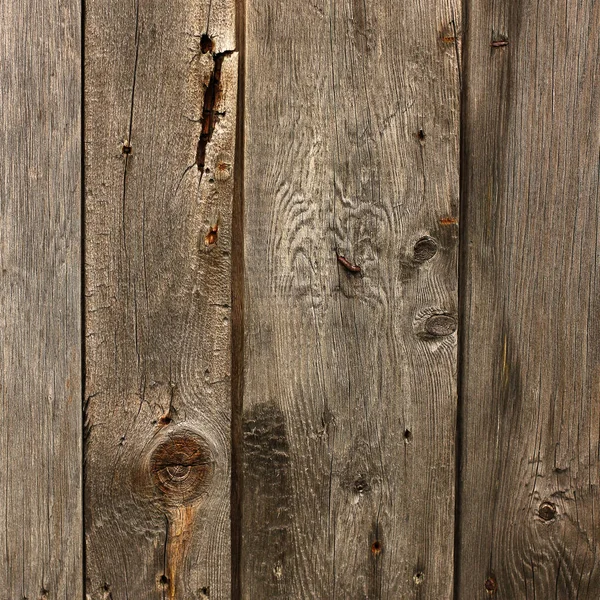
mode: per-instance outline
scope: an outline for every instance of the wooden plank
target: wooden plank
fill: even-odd
[[[2,24],[0,30],[0,171],[0,419],[0,577],[2,598],[81,598],[82,590],[81,429],[81,369],[80,204],[81,100],[80,1],[6,2],[2,4]]]
[[[236,105],[235,13],[233,0],[149,1],[91,0],[86,5],[85,45],[86,343],[86,471],[85,502],[88,598],[97,599],[230,599],[230,326],[231,216]]]
[[[450,598],[453,584],[453,556],[456,388],[457,232],[459,150],[459,56],[460,3],[435,0],[407,5],[388,0],[317,3],[256,0],[248,6],[245,100],[245,274],[244,489],[242,505],[241,590],[243,598]]]
[[[462,381],[462,482],[460,488],[459,599],[598,598],[600,594],[599,449],[600,404],[599,269],[599,226],[600,64],[597,59],[600,40],[600,4],[592,1],[539,3],[528,0],[492,4],[476,0],[470,3],[465,61],[464,186],[464,357]]]

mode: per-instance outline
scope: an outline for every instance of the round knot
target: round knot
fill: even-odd
[[[555,505],[549,502],[543,502],[540,506],[538,510],[539,515],[542,520],[548,522],[554,520],[556,517],[557,513]]]
[[[413,256],[415,261],[420,263],[429,260],[434,257],[438,249],[438,245],[436,240],[429,236],[424,236],[415,243]]]
[[[449,314],[434,314],[428,318],[425,324],[425,332],[432,337],[442,337],[451,335],[457,330],[457,323],[455,317]]]
[[[191,503],[207,493],[214,473],[214,463],[211,450],[206,440],[197,434],[189,432],[177,432],[171,434],[152,451],[150,462],[150,467],[154,483],[168,500],[179,505],[183,503]]]

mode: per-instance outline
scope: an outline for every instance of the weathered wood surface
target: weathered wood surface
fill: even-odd
[[[308,598],[449,598],[452,592],[455,464],[457,271],[459,136],[459,56],[460,2],[416,2],[409,7],[388,0],[317,3],[256,0],[248,4],[246,40],[244,211],[245,267],[244,463],[241,574],[243,599]]]
[[[235,13],[233,0],[149,1],[91,0],[86,3],[85,106],[86,277],[85,282],[86,393],[85,502],[87,596],[92,599],[230,599],[230,344],[231,216],[236,103]]]
[[[465,303],[463,316],[464,346],[462,377],[462,481],[461,485],[458,598],[539,599],[597,599],[600,595],[600,514],[599,508],[600,346],[599,214],[600,78],[600,4],[592,1],[539,3],[529,1],[497,3],[471,2],[466,36],[464,130],[464,260],[462,268]]]
[[[3,2],[0,26],[0,417],[0,595],[1,599],[78,598],[82,596],[81,416],[80,246],[81,158],[80,2],[73,0],[46,2]]]

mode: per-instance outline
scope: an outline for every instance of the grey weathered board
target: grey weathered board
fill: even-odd
[[[458,598],[541,599],[596,599],[600,597],[600,488],[600,274],[597,255],[600,251],[599,153],[600,149],[600,4],[591,0],[540,3],[529,0],[498,3],[470,2],[466,32],[465,63],[463,226],[465,230],[462,275],[464,295],[462,370],[462,475],[460,489],[460,535],[458,549]]]
[[[85,35],[85,179],[86,211],[85,294],[86,384],[85,519],[87,596],[92,599],[230,599],[230,412],[231,213],[232,209],[237,65],[234,0],[137,0],[89,0],[86,4]]]
[[[3,1],[0,22],[0,482],[0,599],[82,598],[81,425],[81,303],[80,260],[81,152],[80,1],[74,0],[38,2]]]
[[[289,3],[257,0],[248,3],[246,21],[244,216],[244,354],[241,594],[244,599],[450,598],[452,592],[455,466],[457,273],[459,169],[459,63],[460,3],[441,1],[414,2],[410,7],[389,0]]]
[[[457,0],[288,2],[269,0],[87,0],[84,13],[78,0],[29,2],[4,2],[0,22],[0,374],[0,600],[118,600],[421,599],[598,599],[600,595],[600,267],[600,5],[596,2],[466,2],[466,32],[461,33],[461,8]],[[85,27],[84,101],[85,131],[81,130],[81,25]],[[460,311],[458,304],[459,209],[462,234]],[[81,215],[81,155],[85,165],[84,211]],[[459,143],[461,82],[463,87],[461,157]],[[461,346],[457,401],[457,335]],[[455,463],[461,466],[455,507]],[[82,366],[86,372],[82,427]]]

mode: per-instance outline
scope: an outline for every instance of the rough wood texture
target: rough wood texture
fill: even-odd
[[[92,599],[138,599],[221,600],[230,599],[230,397],[231,215],[236,105],[235,13],[233,0],[151,1],[90,0],[86,6],[85,120],[86,212],[86,400],[85,505],[87,564],[87,596]]]
[[[82,594],[81,426],[81,303],[80,258],[81,152],[80,3],[76,0],[2,3],[0,26],[0,419],[0,597],[12,600],[47,598],[80,598]]]
[[[243,599],[284,598],[360,599],[393,598],[450,598],[452,591],[455,463],[458,161],[459,98],[458,39],[460,27],[460,3],[443,1],[417,2],[409,7],[388,0],[317,3],[256,0],[249,4],[247,17],[245,187],[245,382],[243,423],[244,459],[241,577]]]
[[[600,381],[599,180],[600,110],[599,84],[600,4],[592,0],[541,3],[533,1],[493,3],[478,0],[470,3],[465,60],[464,181],[464,357],[462,381],[462,481],[461,485],[458,598],[468,600],[491,597],[508,600],[560,598],[597,599],[600,595],[600,516],[599,505]]]

